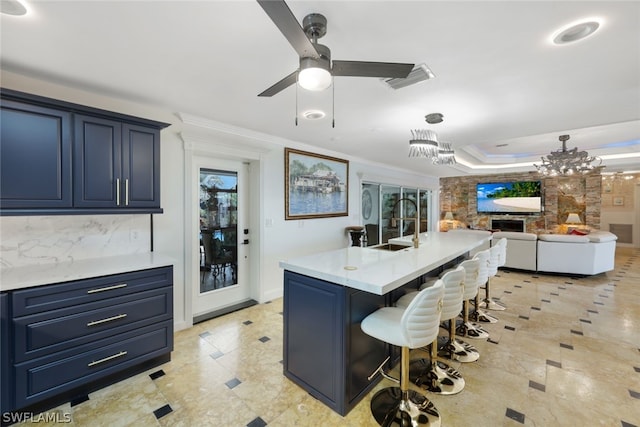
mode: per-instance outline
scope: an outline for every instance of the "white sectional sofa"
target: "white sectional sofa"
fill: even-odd
[[[593,231],[587,235],[582,236],[576,235],[548,234],[542,234],[538,236],[537,247],[537,271],[551,272],[586,275],[592,275],[609,271],[614,269],[615,252],[617,236],[612,233],[604,231]]]
[[[492,241],[494,242],[502,238],[507,238],[507,252],[506,261],[504,267],[519,269],[537,271],[537,242],[538,236],[532,233],[514,232],[494,232]]]
[[[554,273],[592,275],[609,271],[614,269],[615,254],[617,235],[606,231],[593,231],[586,235],[548,234],[540,234],[513,232],[493,232],[492,243],[501,238],[507,238],[507,255],[504,267],[518,269]],[[464,232],[479,232],[475,230],[462,230],[455,231]]]

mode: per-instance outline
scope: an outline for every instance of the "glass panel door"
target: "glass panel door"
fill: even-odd
[[[239,161],[200,157],[194,162],[193,175],[194,194],[197,205],[192,218],[194,229],[194,239],[199,248],[192,260],[193,275],[192,288],[192,315],[196,323],[224,311],[228,308],[250,302],[249,255],[248,245],[251,239],[247,225],[249,221],[248,190],[247,186],[249,170],[249,166]]]
[[[237,285],[238,250],[237,239],[237,231],[238,215],[237,211],[238,201],[238,178],[236,172],[215,170],[202,168],[200,172],[200,251],[201,255],[200,266],[201,273],[200,288],[201,293],[221,288]]]
[[[415,219],[416,213],[414,204],[405,200],[400,201],[394,208],[395,203],[403,197],[418,203],[420,223],[420,233],[427,232],[429,227],[428,220],[432,194],[431,190],[418,189],[372,183],[362,183],[362,199],[361,203],[362,221],[366,231],[366,246],[370,246],[388,242],[392,238],[402,236],[413,235],[415,228]],[[398,220],[394,228],[391,219],[394,217],[398,218],[403,217],[412,219]]]
[[[362,222],[365,228],[365,238],[366,246],[370,246],[377,245],[380,241],[380,229],[379,225],[380,213],[380,185],[376,184],[362,183],[362,203],[361,201]]]
[[[394,217],[398,217],[402,214],[399,206],[394,206],[396,202],[400,199],[400,187],[396,186],[386,186],[382,185],[381,190],[382,205],[381,208],[381,217],[382,243],[387,243],[390,238],[399,237],[399,230],[400,221],[396,222],[395,227],[393,225],[391,219]]]
[[[427,232],[428,228],[428,210],[430,203],[431,192],[428,190],[420,190],[420,199],[419,203],[420,209],[420,233]]]
[[[402,208],[402,217],[407,218],[416,218],[417,196],[417,189],[409,189],[403,188],[403,199],[408,199],[413,201],[414,203],[404,200],[401,202]],[[416,225],[414,220],[403,220],[401,224],[402,234],[403,236],[412,235],[414,234]]]

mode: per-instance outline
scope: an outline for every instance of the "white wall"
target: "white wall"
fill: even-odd
[[[224,156],[245,159],[248,152],[252,163],[251,216],[251,246],[253,299],[263,302],[282,296],[283,271],[279,268],[279,261],[292,257],[348,246],[349,241],[344,227],[360,224],[360,184],[362,180],[434,189],[434,202],[430,218],[437,218],[438,178],[411,174],[377,164],[373,164],[335,152],[325,152],[302,144],[222,126],[211,126],[209,121],[182,123],[178,113],[161,108],[104,96],[93,92],[51,84],[11,73],[3,72],[2,87],[169,123],[170,127],[162,131],[161,202],[165,213],[154,216],[154,250],[174,258],[174,314],[177,330],[191,325],[189,299],[185,297],[191,288],[185,285],[185,152],[185,134],[197,134],[199,139],[209,145],[209,151],[219,150]],[[284,146],[305,150],[349,160],[349,216],[330,218],[284,221]],[[29,218],[10,218],[13,223],[26,224]],[[48,222],[69,221],[59,217],[46,217]],[[0,218],[0,224],[5,224],[5,218]],[[88,241],[81,245],[91,245]]]
[[[640,174],[637,173],[633,174],[626,174],[616,177],[609,175],[603,177],[603,188],[601,209],[600,230],[610,231],[610,224],[616,224],[630,225],[632,228],[632,243],[622,243],[619,239],[616,246],[623,247],[640,247]],[[613,205],[613,199],[621,199],[623,205]]]

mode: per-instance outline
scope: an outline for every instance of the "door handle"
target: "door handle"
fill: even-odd
[[[116,178],[116,198],[117,206],[120,206],[120,179],[118,178]]]

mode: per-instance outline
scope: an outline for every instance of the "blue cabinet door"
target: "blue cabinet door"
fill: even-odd
[[[160,207],[160,134],[159,130],[146,127],[128,124],[123,124],[123,133],[122,179],[124,180],[124,205],[133,208]]]
[[[381,377],[369,381],[367,377],[389,356],[389,345],[362,332],[360,324],[365,317],[387,303],[387,297],[352,289],[332,283],[291,272],[284,271],[284,335],[283,339],[284,361],[284,375],[339,414],[344,416],[374,387]]]
[[[3,99],[1,107],[0,120],[0,208],[68,208],[72,206],[71,165],[71,115],[66,112],[30,104]]]
[[[75,125],[74,170],[74,206],[82,208],[113,208],[123,204],[122,184],[121,180],[122,148],[122,124],[116,121],[77,114],[74,118]]]

